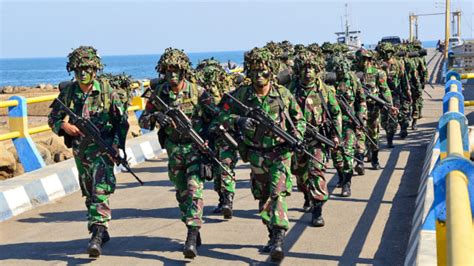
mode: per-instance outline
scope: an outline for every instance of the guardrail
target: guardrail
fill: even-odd
[[[438,265],[474,265],[474,225],[473,221],[474,213],[474,164],[469,160],[470,156],[468,134],[468,126],[467,119],[464,113],[464,106],[470,106],[470,102],[464,102],[461,79],[474,78],[473,73],[459,75],[457,72],[451,71],[446,73],[445,95],[443,99],[443,115],[440,119],[438,127],[440,138],[440,160],[433,170],[432,174],[434,185],[434,205],[436,220],[437,258]]]
[[[31,135],[51,130],[48,125],[43,125],[38,127],[30,128],[28,126],[28,112],[27,108],[28,104],[47,102],[54,100],[59,94],[53,94],[51,95],[27,98],[20,96],[13,96],[9,98],[9,100],[0,102],[0,108],[8,108],[8,121],[10,132],[5,134],[0,134],[0,141],[12,140],[21,163],[25,171],[28,172],[44,167],[45,163],[37,149],[35,144],[32,139]],[[139,96],[134,96],[128,109],[130,111],[134,111],[138,119],[145,107],[145,100]],[[132,84],[132,88],[143,92],[143,88],[149,86],[149,80],[139,81]]]

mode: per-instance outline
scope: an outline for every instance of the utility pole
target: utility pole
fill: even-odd
[[[444,58],[447,59],[448,57],[449,42],[450,32],[450,0],[446,0],[445,19],[445,45]]]

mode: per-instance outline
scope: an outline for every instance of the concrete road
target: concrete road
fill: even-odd
[[[22,214],[0,224],[0,264],[9,265],[75,264],[90,263],[106,265],[141,265],[184,264],[190,262],[199,265],[241,265],[268,263],[268,254],[263,254],[258,251],[267,241],[267,232],[257,213],[257,202],[253,200],[249,187],[249,167],[245,164],[239,164],[237,170],[237,187],[233,220],[224,220],[221,216],[212,214],[212,210],[218,199],[211,182],[207,182],[204,197],[205,224],[202,229],[203,246],[198,249],[199,257],[193,260],[184,259],[181,251],[186,235],[186,228],[180,220],[173,186],[167,176],[167,160],[165,155],[135,167],[137,174],[147,183],[140,187],[129,174],[118,174],[118,190],[111,198],[113,220],[110,229],[112,240],[105,245],[102,256],[97,260],[91,260],[85,252],[89,237],[87,233],[85,205],[79,192]],[[326,227],[314,228],[309,226],[311,215],[302,213],[303,195],[295,190],[288,199],[291,226],[285,241],[286,256],[282,265],[346,265],[357,264],[402,265],[405,255],[425,150],[439,119],[444,91],[437,85],[435,90],[427,85],[426,89],[430,96],[425,95],[425,110],[418,130],[409,132],[409,137],[403,141],[396,137],[394,149],[387,149],[383,138],[380,152],[382,169],[377,171],[367,170],[366,175],[354,177],[352,198],[339,198],[340,189],[334,187],[337,181],[334,169],[330,168],[327,173],[331,197],[324,209]],[[436,67],[437,57],[430,61],[430,68]]]

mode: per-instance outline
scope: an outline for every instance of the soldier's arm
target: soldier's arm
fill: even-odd
[[[367,118],[367,112],[366,95],[364,90],[359,80],[358,79],[355,83],[355,101],[354,106],[356,106],[357,107],[355,111],[358,117],[362,118],[364,120],[368,119]]]
[[[125,149],[125,143],[127,135],[129,129],[128,114],[126,111],[126,107],[120,98],[119,94],[113,91],[111,99],[111,104],[110,113],[112,121],[115,131],[114,135],[113,144],[117,145],[121,148]]]
[[[342,112],[340,107],[339,104],[336,99],[334,90],[332,86],[328,89],[328,104],[329,112],[331,112],[332,121],[337,131],[332,133],[336,134],[339,139],[342,135]]]
[[[60,109],[58,105],[53,105],[51,111],[48,116],[48,124],[49,126],[55,134],[59,134],[60,130],[61,132],[61,127],[64,122],[64,119],[66,115],[66,113]],[[64,91],[61,91],[57,98],[66,104],[66,90],[62,90]]]
[[[290,117],[291,118],[293,123],[296,128],[296,132],[291,132],[298,138],[302,140],[306,129],[306,122],[303,114],[302,111],[295,98],[292,94],[288,93],[288,100],[289,104],[288,108]]]
[[[147,129],[152,130],[154,129],[156,124],[156,120],[155,118],[152,114],[157,111],[153,104],[152,104],[148,101],[145,107],[145,109],[139,119],[139,127]]]
[[[380,96],[382,96],[381,98],[386,100],[389,104],[393,105],[392,98],[391,90],[389,88],[387,82],[387,77],[385,72],[383,71],[378,71],[377,80],[377,85],[379,89]]]

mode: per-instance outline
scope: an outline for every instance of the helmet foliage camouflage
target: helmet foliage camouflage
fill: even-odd
[[[190,61],[188,57],[184,52],[183,50],[179,50],[170,47],[165,49],[165,51],[160,58],[155,68],[158,73],[164,74],[169,66],[173,66],[179,68],[177,69],[183,70],[186,74],[190,69]]]
[[[311,66],[315,68],[315,70],[319,72],[323,69],[324,65],[324,60],[320,57],[319,57],[314,53],[308,50],[304,50],[302,51],[296,55],[295,60],[294,69],[295,73],[296,73],[300,72],[303,68],[307,66]]]
[[[365,48],[361,48],[356,51],[355,55],[357,59],[357,60],[361,60],[365,58],[372,58],[374,57],[373,53],[369,50],[363,49]]]
[[[337,56],[334,56],[330,58],[327,64],[327,69],[328,71],[341,72],[347,73],[348,72],[351,70],[351,64],[348,59],[341,55]]]
[[[248,73],[250,72],[250,69],[252,65],[256,65],[263,64],[269,67],[272,72],[276,69],[276,67],[274,61],[275,59],[273,54],[266,48],[259,48],[255,47],[250,51],[245,53],[244,58],[244,71]]]
[[[82,46],[72,51],[68,56],[68,62],[66,68],[69,73],[82,68],[92,68],[97,71],[103,69],[103,65],[101,62],[100,56],[97,54],[97,50],[91,46]]]

